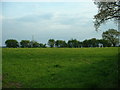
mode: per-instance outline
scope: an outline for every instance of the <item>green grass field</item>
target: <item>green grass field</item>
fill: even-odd
[[[2,51],[2,55],[3,61],[2,59],[3,73],[3,88],[113,88],[117,87],[118,75],[117,65],[118,63],[118,48],[110,47],[112,48],[51,48],[3,48]]]

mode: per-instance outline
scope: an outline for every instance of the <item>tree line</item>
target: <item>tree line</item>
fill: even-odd
[[[102,39],[98,39],[94,38],[90,39],[87,39],[81,42],[79,40],[75,39],[68,40],[67,42],[63,40],[59,40],[49,39],[47,44],[39,43],[37,41],[33,41],[32,39],[32,41],[28,40],[21,40],[19,43],[18,41],[13,39],[9,39],[5,41],[6,47],[13,48],[21,47],[22,48],[44,48],[48,47],[46,46],[49,45],[49,47],[54,48],[52,47],[64,48],[74,48],[89,47],[101,47],[101,45],[104,47],[109,47],[114,46],[114,47],[118,45],[119,45],[119,38],[118,38],[120,34],[120,32],[116,31],[118,30],[112,29],[107,30],[109,31],[103,32],[102,37]]]
[[[107,40],[101,39],[92,38],[92,39],[85,40],[82,42],[81,42],[76,39],[67,40],[69,41],[67,42],[63,40],[56,40],[56,41],[53,39],[49,39],[47,44],[39,43],[35,41],[25,40],[21,40],[19,43],[18,41],[14,39],[10,39],[6,40],[5,45],[6,43],[6,47],[13,48],[21,47],[22,48],[38,48],[38,47],[42,48],[46,48],[48,44],[50,46],[48,47],[54,48],[52,47],[64,48],[68,47],[69,48],[73,48],[88,47],[98,47],[99,43],[103,44],[104,47],[110,47],[111,45]]]

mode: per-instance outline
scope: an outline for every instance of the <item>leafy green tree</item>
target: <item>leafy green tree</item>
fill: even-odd
[[[39,43],[35,41],[34,43],[33,41],[33,47],[36,47],[34,48],[39,47]]]
[[[104,45],[102,46],[105,47],[110,47],[111,45],[111,43],[107,40],[103,39],[99,39],[98,42]]]
[[[98,14],[94,16],[94,20],[95,19],[94,25],[96,29],[97,30],[102,23],[104,23],[109,20],[114,19],[117,23],[119,19],[120,21],[120,1],[117,2],[94,2],[96,6],[97,4],[98,8]]]
[[[44,44],[40,43],[39,46],[39,47],[44,48],[46,48],[46,44]]]
[[[95,38],[93,38],[89,40],[91,42],[89,42],[91,47],[98,47],[98,43],[99,43],[97,39]]]
[[[48,44],[51,48],[54,47],[55,43],[55,40],[53,39],[49,39],[48,42]]]
[[[43,44],[43,48],[46,48],[46,44]]]
[[[56,39],[55,44],[56,47],[60,47],[61,41],[62,40],[57,40]]]
[[[88,47],[88,43],[87,40],[84,40],[82,43],[83,48],[84,47]]]
[[[33,48],[35,48],[40,46],[38,42],[33,40],[30,42],[30,47]]]
[[[20,45],[21,43],[21,47],[25,48],[26,47],[30,47],[30,41],[28,40],[21,40]]]
[[[61,43],[61,47],[67,47],[67,45],[66,41],[62,41]]]
[[[79,41],[75,39],[72,39],[68,41],[68,47],[73,48],[74,47],[75,48],[80,47],[80,42]]]
[[[9,39],[5,41],[6,47],[12,48],[16,48],[19,47],[18,41],[13,39]]]
[[[99,43],[97,39],[95,38],[91,38],[93,39],[84,40],[82,44],[83,47],[98,47],[98,43]]]
[[[55,43],[55,46],[58,47],[67,47],[67,43],[65,41],[61,40],[57,40]]]
[[[107,40],[114,46],[116,46],[117,43],[118,45],[119,41],[120,32],[116,31],[118,30],[113,29],[109,29],[109,30],[105,32],[104,31],[102,35],[103,39]]]
[[[83,42],[80,42],[79,40],[79,47],[83,47]]]

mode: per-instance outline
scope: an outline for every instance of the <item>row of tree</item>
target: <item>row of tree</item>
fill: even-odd
[[[68,42],[66,42],[62,40],[57,40],[55,41],[54,39],[50,39],[48,42],[48,44],[51,48],[54,47],[59,47],[57,48],[62,47],[66,47],[73,48],[86,47],[99,47],[100,43],[101,44],[105,47],[109,47],[112,46],[110,42],[109,44],[109,41],[104,39],[99,39],[93,38],[91,39],[85,40],[82,42],[79,41],[75,39],[68,40]]]
[[[109,47],[112,45],[107,41],[109,40],[99,39],[94,38],[86,40],[85,40],[82,42],[79,41],[75,39],[68,40],[68,42],[61,40],[56,40],[56,41],[53,39],[49,39],[48,42],[49,47],[53,48],[54,47],[63,48],[67,47],[72,48],[87,47],[99,47],[100,42],[102,44],[103,44],[104,47]],[[6,39],[5,45],[6,43],[6,47],[12,48],[10,47],[15,48],[19,47],[26,48],[32,48],[32,47],[36,48],[37,47],[46,48],[47,46],[46,45],[48,44],[37,43],[39,42],[27,40],[22,40],[19,42],[16,40],[12,39],[8,39],[7,41]]]
[[[5,41],[6,47],[12,48],[10,47],[15,48],[19,47],[26,48],[39,47],[45,48],[46,46],[46,44],[38,43],[37,41],[23,40],[22,39],[19,43],[17,40],[13,39],[9,39]]]
[[[66,48],[65,47],[73,48],[86,47],[100,47],[101,44],[104,48],[105,47],[115,46],[119,45],[119,39],[118,37],[120,36],[120,32],[117,32],[119,31],[112,29],[107,30],[109,31],[103,32],[102,37],[104,39],[98,39],[94,38],[86,40],[85,40],[82,42],[79,41],[75,39],[68,40],[68,42],[67,42],[63,40],[57,40],[55,41],[54,39],[50,39],[48,40],[48,44],[45,44],[39,43],[35,41],[25,40],[21,40],[19,43],[17,40],[11,39],[5,41],[6,47],[10,47],[8,48],[12,47],[15,48],[20,47],[24,48],[28,47],[26,48],[39,47],[44,48],[48,47],[45,45],[50,45],[48,46],[52,48],[55,47],[62,48],[62,47]]]

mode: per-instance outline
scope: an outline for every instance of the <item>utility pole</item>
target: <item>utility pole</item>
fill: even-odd
[[[34,35],[32,35],[32,41],[34,41]]]

